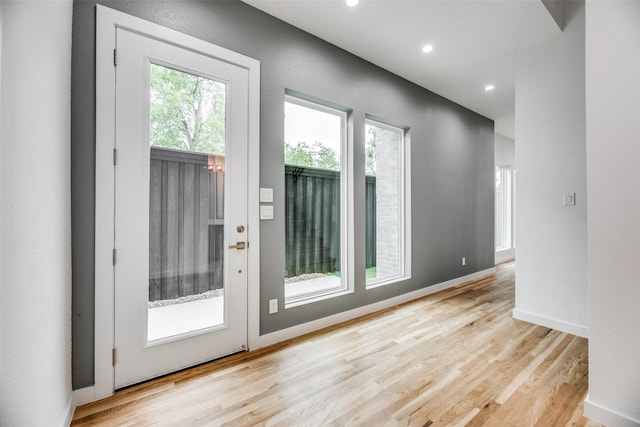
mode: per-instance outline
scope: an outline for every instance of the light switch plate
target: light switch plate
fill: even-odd
[[[569,193],[565,193],[563,197],[564,206],[575,206],[576,202],[575,197],[576,192],[573,192]]]
[[[274,217],[273,205],[261,205],[260,208],[260,220],[272,220]]]
[[[273,201],[273,189],[271,188],[260,188],[260,202],[263,203],[272,203]]]

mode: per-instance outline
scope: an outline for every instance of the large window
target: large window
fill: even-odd
[[[365,214],[366,282],[368,288],[390,283],[406,274],[405,262],[406,232],[405,209],[405,130],[397,127],[390,126],[374,120],[366,120],[366,133],[365,155],[366,190],[365,201],[366,205]]]
[[[495,237],[496,251],[511,249],[513,245],[512,233],[513,227],[512,221],[513,217],[512,202],[512,168],[508,165],[497,165],[495,168],[495,180],[496,184],[495,203]]]
[[[348,266],[346,245],[347,203],[346,192],[347,171],[346,112],[300,98],[287,95],[285,99],[285,135],[284,142],[285,164],[285,232],[286,236],[285,297],[286,304],[290,306],[327,297],[348,290],[346,271]]]

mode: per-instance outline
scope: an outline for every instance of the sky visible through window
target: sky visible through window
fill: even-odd
[[[335,115],[302,106],[289,102],[285,102],[285,142],[292,145],[295,145],[301,142],[305,142],[311,145],[317,142],[333,150],[338,154],[341,152],[341,118],[337,115]]]

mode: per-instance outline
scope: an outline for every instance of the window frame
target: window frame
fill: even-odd
[[[507,180],[503,193],[503,205],[499,210],[497,197],[494,206],[496,212],[495,219],[495,231],[494,235],[495,243],[495,253],[510,250],[515,247],[514,232],[514,177],[515,171],[510,164],[504,163],[496,163],[494,169],[496,176],[499,168],[505,170],[499,174]],[[500,211],[506,213],[506,223],[502,232],[505,233],[506,246],[498,246],[498,238],[499,228],[497,213]],[[494,180],[494,185],[497,196],[497,181]]]
[[[291,308],[332,298],[352,293],[354,292],[353,262],[354,258],[353,231],[353,175],[352,171],[353,145],[349,130],[352,110],[292,91],[286,90],[283,105],[289,103],[339,117],[340,121],[340,167],[339,171],[340,187],[340,286],[319,291],[311,292],[288,298],[285,291],[284,300],[285,309]],[[283,137],[283,148],[285,142]]]
[[[410,201],[410,163],[410,131],[409,127],[390,123],[382,119],[368,115],[365,116],[365,149],[366,147],[366,132],[367,126],[371,126],[390,131],[396,132],[402,137],[398,149],[398,157],[399,201],[399,211],[398,215],[401,222],[399,229],[399,247],[401,251],[399,258],[399,263],[400,269],[398,273],[393,275],[370,279],[367,279],[365,274],[365,289],[369,290],[406,280],[411,277],[411,267],[410,263],[411,255],[410,247],[411,249],[410,232],[411,226],[409,213],[411,212]]]

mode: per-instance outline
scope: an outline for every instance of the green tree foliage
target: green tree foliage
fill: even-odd
[[[308,148],[308,144],[304,142],[301,142],[297,144],[292,144],[285,142],[285,164],[292,165],[301,166],[314,167],[314,161],[309,149]]]
[[[316,155],[317,161],[317,167],[327,169],[336,170],[340,170],[340,165],[337,154],[334,150],[321,144],[316,143],[319,147]]]
[[[285,164],[318,168],[333,170],[340,170],[340,163],[336,151],[329,147],[325,146],[318,141],[312,144],[302,141],[295,144],[285,142]]]
[[[150,68],[150,141],[152,145],[183,150],[219,154],[224,154],[225,140],[225,102],[226,88],[224,84],[202,77],[175,70],[162,66],[152,64]]]

